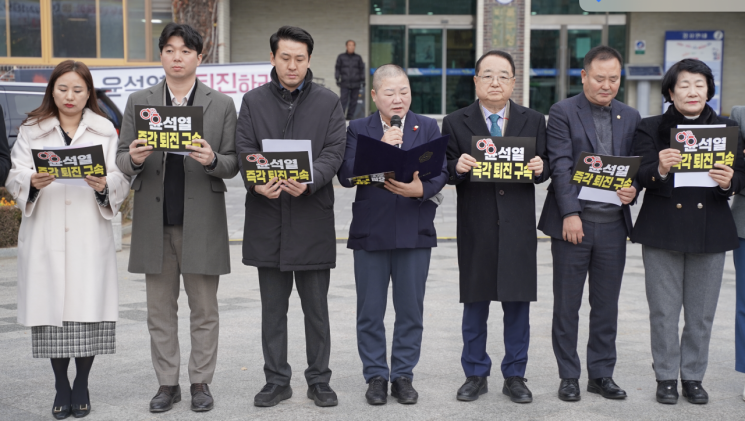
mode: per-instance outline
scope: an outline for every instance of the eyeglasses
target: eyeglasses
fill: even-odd
[[[514,79],[514,75],[513,77],[500,76],[487,75],[483,76],[475,76],[480,78],[482,83],[489,85],[496,79],[500,85],[505,84],[506,84],[512,79]]]

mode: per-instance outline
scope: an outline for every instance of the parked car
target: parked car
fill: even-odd
[[[0,82],[0,105],[2,105],[9,146],[12,148],[16,140],[21,123],[26,119],[27,113],[39,107],[43,99],[47,84],[41,83]],[[106,90],[96,89],[98,104],[101,109],[113,123],[118,133],[121,127],[122,119],[122,115],[119,109],[106,94]]]

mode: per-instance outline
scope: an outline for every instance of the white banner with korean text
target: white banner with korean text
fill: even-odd
[[[269,82],[272,65],[267,62],[256,63],[204,64],[197,67],[197,78],[208,87],[231,97],[235,104],[237,113],[239,112],[243,95],[247,92]],[[161,66],[145,67],[90,68],[95,88],[108,90],[107,94],[123,113],[129,96],[132,93],[158,84],[165,76],[165,72]]]

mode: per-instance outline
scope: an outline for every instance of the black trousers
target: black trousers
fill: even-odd
[[[342,86],[340,89],[340,97],[341,103],[343,110],[346,110],[346,119],[351,121],[354,117],[358,101],[358,97],[360,89],[359,86],[354,88],[347,88]]]
[[[581,243],[576,245],[561,239],[552,238],[554,310],[553,312],[552,341],[560,378],[580,378],[581,364],[577,353],[579,310],[581,306],[585,280],[589,282],[589,303],[591,308],[589,316],[589,338],[587,346],[587,374],[590,379],[605,377],[612,377],[616,361],[616,342],[618,310],[618,302],[626,255],[626,239],[627,233],[625,223],[623,219],[610,223],[597,223],[582,221],[584,236]]]
[[[287,315],[289,304],[289,298],[293,289],[293,274],[304,314],[307,362],[308,366],[304,373],[308,384],[329,383],[332,371],[328,368],[330,352],[330,330],[327,300],[330,278],[330,269],[282,272],[276,268],[258,268],[260,290],[262,305],[262,344],[265,363],[264,368],[267,383],[271,383],[283,386],[289,385],[292,371],[287,359],[288,334],[287,329]]]

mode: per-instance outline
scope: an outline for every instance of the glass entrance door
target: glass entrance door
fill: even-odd
[[[548,115],[550,108],[554,103],[582,92],[581,72],[584,66],[584,57],[590,49],[601,44],[603,37],[603,29],[574,28],[570,26],[563,26],[555,28],[535,29],[531,30],[530,65],[530,108]],[[613,25],[608,27],[608,45],[619,51],[624,57],[626,44],[625,25]],[[621,86],[615,99],[625,101],[624,88],[625,79],[622,72]]]
[[[370,69],[372,74],[377,67],[391,63],[400,65],[407,71],[412,89],[412,99],[411,110],[417,114],[440,115],[447,114],[470,104],[475,98],[473,79],[475,63],[475,33],[472,27],[420,27],[371,25]],[[371,100],[370,105],[371,113],[377,110]]]
[[[411,85],[412,99],[411,110],[420,114],[442,114],[443,82],[443,29],[420,29],[409,29],[408,38],[408,62],[407,71]]]

